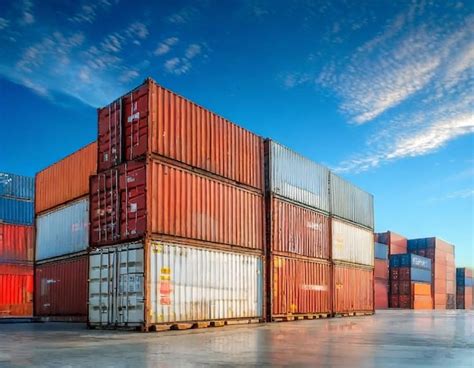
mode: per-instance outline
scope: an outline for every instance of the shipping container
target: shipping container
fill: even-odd
[[[18,199],[4,196],[0,196],[0,222],[23,225],[32,225],[34,217],[34,202],[31,200]]]
[[[35,202],[35,209],[36,215],[40,213],[84,196],[89,193],[89,176],[96,174],[97,160],[97,143],[95,142],[88,145],[41,171],[37,173],[36,177]]]
[[[58,320],[63,320],[86,321],[87,317],[87,291],[88,269],[88,258],[87,253],[79,256],[59,259],[53,261],[37,263],[35,273],[35,315],[41,317],[46,317]]]
[[[231,180],[245,185],[263,190],[263,140],[258,136],[201,107],[190,101],[156,84],[153,80],[147,79],[142,85],[98,111],[98,163],[99,173],[121,163],[141,158],[147,153],[152,153]]]
[[[333,267],[334,276],[333,279],[334,284],[333,297],[333,313],[337,315],[343,315],[357,313],[371,314],[374,310],[374,269],[366,266],[360,266],[335,263]]]
[[[89,198],[86,197],[37,216],[36,223],[36,261],[79,252],[86,250],[89,244]]]
[[[374,249],[373,232],[364,228],[333,218],[331,219],[332,225],[332,259],[334,260],[370,266],[374,267]]]
[[[473,302],[474,286],[473,277],[473,273],[472,269],[466,268],[456,268],[456,309],[465,309],[469,310],[474,308]]]
[[[322,166],[271,140],[266,140],[265,144],[266,174],[267,177],[266,190],[274,194],[287,199],[322,211],[328,213],[330,208],[329,205],[329,170]]]
[[[432,264],[431,259],[413,254],[406,254],[390,255],[390,267],[411,267],[428,270],[432,270]]]
[[[34,261],[34,230],[33,226],[17,225],[2,223],[0,223],[0,263],[26,263]]]
[[[138,242],[93,249],[90,253],[89,280],[89,325],[107,327],[136,327],[146,330],[153,330],[155,325],[186,322],[193,323],[201,321],[220,321],[238,319],[263,319],[263,295],[264,276],[263,260],[261,256],[155,241],[146,241],[145,244]]]
[[[388,247],[389,255],[402,254],[407,253],[407,238],[392,231],[388,231],[383,233],[375,233],[375,241],[379,243],[386,244]]]
[[[91,245],[105,245],[110,243],[137,239],[151,234],[198,241],[219,245],[243,247],[263,253],[264,233],[264,199],[262,194],[189,171],[179,167],[150,158],[147,162],[129,162],[107,172],[101,173],[91,178]]]
[[[331,172],[330,175],[330,211],[332,215],[366,227],[373,230],[374,226],[374,208],[373,195],[362,190],[354,185]]]
[[[33,264],[12,264],[0,263],[0,318],[15,317],[31,317],[33,313]]]
[[[387,279],[383,279],[375,278],[375,285],[374,283],[375,291],[375,309],[387,309],[389,304],[388,299],[388,281]]]
[[[388,260],[388,246],[385,244],[375,242],[375,249],[374,247],[375,252],[374,255],[375,259],[386,260]]]
[[[34,178],[13,174],[0,172],[0,196],[9,197],[19,199],[28,199],[30,200],[34,198]]]
[[[272,304],[267,306],[268,320],[273,320],[283,317],[303,315],[325,314],[327,315],[331,314],[331,292],[330,288],[331,266],[329,261],[301,259],[294,257],[285,257],[273,256],[271,263],[271,278],[268,285],[270,287],[267,292]]]
[[[387,260],[377,259],[375,259],[374,272],[374,277],[380,279],[389,280],[389,265]]]
[[[315,258],[325,259],[329,259],[329,218],[328,216],[305,207],[299,206],[272,196],[270,200],[271,207],[267,216],[270,216],[267,226],[271,226],[271,239],[269,240],[272,253],[283,255],[297,255]]]
[[[431,285],[423,283],[412,283],[411,287],[412,297],[412,303],[411,308],[416,310],[425,309],[432,309],[433,305],[431,293]]]

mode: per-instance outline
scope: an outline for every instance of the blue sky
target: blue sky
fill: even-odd
[[[455,244],[457,266],[474,266],[474,123],[473,119],[474,49],[474,8],[470,1],[230,1],[162,1],[152,5],[140,0],[56,1],[21,0],[12,2],[2,1],[0,8],[0,96],[0,127],[3,134],[0,150],[0,170],[30,175],[96,138],[96,108],[106,104],[150,76],[163,85],[263,136],[270,137],[333,169],[375,195],[376,231],[393,230],[411,237],[438,236]]]

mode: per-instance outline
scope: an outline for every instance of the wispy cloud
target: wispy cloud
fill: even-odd
[[[172,47],[180,41],[177,37],[170,37],[159,43],[157,47],[154,52],[154,54],[158,56],[168,54],[166,53],[170,52]]]
[[[188,7],[184,7],[178,11],[176,13],[172,14],[167,18],[170,23],[177,24],[185,24],[189,22],[195,18],[198,14],[199,13],[198,9],[192,6],[186,6]]]
[[[437,197],[433,197],[428,200],[428,202],[439,202],[453,200],[464,199],[470,199],[474,198],[474,189],[470,188],[466,188],[468,189],[464,189],[456,191]]]
[[[193,43],[188,45],[184,51],[184,56],[176,56],[169,59],[165,61],[164,66],[165,71],[172,74],[178,75],[182,75],[187,73],[191,70],[192,66],[192,60],[202,54],[203,48],[202,44]]]
[[[71,16],[68,20],[75,23],[88,23],[92,24],[97,17],[99,11],[108,9],[113,3],[113,0],[98,0],[85,4],[83,4],[77,12]]]
[[[30,0],[23,0],[22,5],[22,16],[21,20],[22,24],[27,25],[29,25],[35,22],[35,18],[33,12],[33,2]]]

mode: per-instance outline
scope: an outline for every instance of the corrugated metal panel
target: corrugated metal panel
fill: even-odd
[[[207,177],[195,174],[186,170],[168,165],[151,159],[148,172],[149,180],[148,194],[150,233],[161,234],[210,242],[263,250],[263,242],[264,232],[263,221],[264,199],[262,195]]]
[[[387,260],[375,259],[374,272],[375,278],[379,278],[381,279],[388,280],[389,278],[389,265]]]
[[[373,195],[366,192],[360,189],[349,182],[336,175],[331,172],[330,176],[331,208],[331,213],[336,216],[373,229],[374,227],[374,210]]]
[[[162,323],[184,321],[214,320],[240,318],[262,318],[263,300],[263,275],[262,258],[254,255],[235,253],[163,243],[154,243],[150,248],[150,267],[149,284],[151,301],[150,308],[150,323]]]
[[[376,243],[375,244],[375,251],[374,255],[376,259],[387,260],[388,260],[388,247],[386,244]]]
[[[36,174],[36,180],[35,210],[37,214],[88,194],[89,190],[89,176],[96,174],[97,160],[97,142],[90,144]]]
[[[329,212],[329,170],[326,168],[302,156],[279,144],[272,141],[267,141],[268,149],[270,157],[270,191],[278,195],[314,208],[327,212]]]
[[[335,287],[334,294],[334,313],[344,313],[362,311],[374,311],[374,301],[373,297],[374,293],[374,286],[373,269],[350,266],[338,265],[337,263],[334,267],[334,283]]]
[[[29,200],[23,200],[0,196],[0,222],[15,224],[28,225],[32,225],[34,217],[34,205],[33,201]]]
[[[374,264],[374,250],[373,233],[370,231],[336,219],[332,219],[332,258],[335,260],[359,264],[373,266]]]
[[[299,314],[324,313],[331,313],[330,272],[331,268],[330,264],[326,263],[313,262],[308,260],[286,257],[273,257],[272,268],[272,316]]]
[[[87,291],[88,269],[88,255],[41,264],[36,266],[35,277],[35,315],[40,316],[80,316],[85,317],[87,314]]]
[[[277,198],[272,198],[272,251],[297,254],[309,257],[327,259],[329,258],[329,217],[320,213],[281,200]]]
[[[23,199],[34,199],[34,178],[13,174],[0,172],[0,196],[5,196]]]
[[[384,279],[377,279],[376,277],[374,286],[375,288],[375,309],[387,309],[388,307],[388,280]]]
[[[89,244],[89,199],[85,198],[39,216],[36,221],[36,261],[78,252],[85,250]]]
[[[22,316],[32,316],[33,302],[33,265],[4,264],[0,264],[0,318],[5,317]]]
[[[34,230],[32,226],[4,224],[0,223],[0,263],[15,262],[32,262],[34,253],[34,240],[33,238]]]

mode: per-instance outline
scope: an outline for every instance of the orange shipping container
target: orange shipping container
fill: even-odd
[[[366,313],[373,313],[374,309],[374,272],[373,268],[363,267],[353,265],[339,264],[334,264],[333,272],[334,272],[333,312],[336,314],[341,314],[357,312]]]
[[[97,172],[97,143],[94,142],[88,145],[37,173],[35,183],[35,214],[40,213],[88,194],[89,190],[89,177]]]
[[[0,223],[0,263],[17,262],[33,262],[34,242],[34,238],[33,236],[34,230],[33,226],[16,225],[3,223]]]
[[[33,304],[33,265],[7,264],[0,264],[0,318],[5,317],[25,317],[32,316]]]

